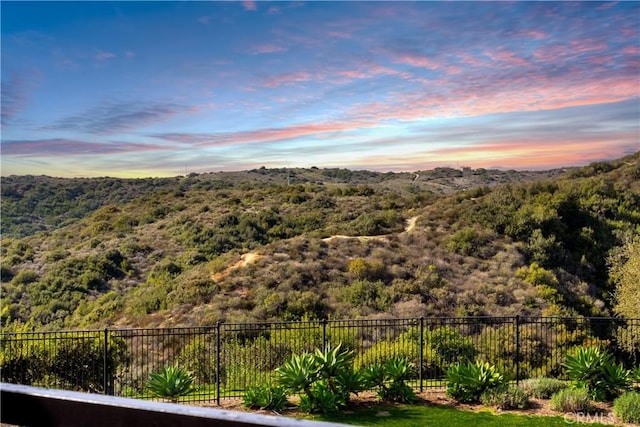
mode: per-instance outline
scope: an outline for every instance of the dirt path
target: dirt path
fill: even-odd
[[[222,279],[234,270],[248,265],[257,261],[261,256],[254,252],[249,252],[242,255],[240,260],[222,271],[212,275],[212,280],[217,281]],[[374,240],[387,240],[390,235],[368,236],[358,236],[335,235],[322,239],[325,242],[330,242],[334,240],[345,239],[357,239],[363,242]],[[415,216],[407,220],[403,233],[410,233],[414,231],[419,216]]]
[[[248,265],[257,261],[261,256],[254,252],[249,252],[242,255],[240,260],[234,264],[228,267],[224,270],[218,273],[212,275],[212,280],[217,281],[227,276],[230,272],[234,270]]]
[[[361,241],[376,240],[384,240],[388,239],[389,235],[367,236],[356,236],[338,235],[334,235],[323,239],[324,242],[329,242],[338,239],[357,239]],[[416,223],[419,216],[414,216],[416,217],[409,218],[406,222],[404,233],[409,233],[413,232],[416,226]]]
[[[417,219],[418,221],[419,216],[416,216],[411,218],[406,221],[405,233],[410,233],[414,231],[416,225]]]

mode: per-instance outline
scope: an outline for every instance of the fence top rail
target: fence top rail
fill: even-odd
[[[428,323],[445,321],[449,323],[490,322],[512,322],[517,320],[521,322],[571,322],[604,321],[620,323],[628,322],[633,323],[640,322],[640,318],[608,317],[604,316],[584,317],[556,316],[519,316],[484,316],[450,317],[441,316],[410,318],[351,319],[323,319],[311,321],[278,321],[266,322],[226,323],[220,322],[214,325],[147,328],[111,328],[76,330],[72,329],[51,331],[46,330],[38,331],[0,331],[0,336],[25,335],[33,334],[42,335],[69,334],[84,335],[89,338],[101,333],[142,333],[146,332],[161,333],[161,331],[191,331],[195,333],[205,333],[215,331],[222,326],[227,332],[229,328],[238,328],[251,329],[275,327],[292,326],[298,329],[324,324],[332,324],[369,325],[382,326],[386,324],[400,325],[405,324],[418,324],[421,320]]]

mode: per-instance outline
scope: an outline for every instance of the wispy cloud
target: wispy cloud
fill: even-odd
[[[153,144],[144,144],[116,141],[100,142],[61,138],[55,138],[51,139],[23,140],[2,140],[2,149],[3,155],[16,156],[28,156],[40,157],[44,156],[57,157],[64,157],[72,155],[102,155],[124,153],[158,151],[163,151],[171,148],[165,145]]]
[[[262,85],[269,88],[273,88],[284,85],[289,85],[303,82],[307,82],[314,79],[314,74],[304,71],[298,72],[286,73],[275,76],[270,77],[265,80]]]
[[[3,77],[1,83],[1,119],[0,124],[4,127],[11,123],[26,107],[30,92],[40,79],[40,73],[34,70],[20,73],[12,72],[7,73],[3,72]]]
[[[78,115],[66,117],[59,120],[50,125],[43,127],[44,130],[56,130],[79,131],[91,134],[100,134],[104,135],[113,134],[134,130],[167,120],[174,115],[195,112],[194,107],[190,107],[173,103],[159,102],[151,102],[147,103],[137,102],[128,103],[122,102],[108,102]]]
[[[94,55],[94,59],[98,61],[103,61],[117,57],[116,56],[116,54],[106,51],[100,51]]]
[[[162,140],[185,144],[201,146],[214,147],[224,146],[236,144],[250,144],[289,140],[302,137],[317,137],[323,134],[333,134],[341,132],[350,131],[362,127],[370,127],[370,124],[350,122],[333,122],[329,123],[309,123],[280,128],[256,129],[258,130],[220,133],[162,133],[148,135]]]
[[[285,47],[278,45],[274,43],[267,43],[263,44],[256,45],[251,47],[249,51],[253,54],[269,54],[273,53],[286,52],[288,49]]]

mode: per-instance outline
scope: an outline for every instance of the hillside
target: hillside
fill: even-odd
[[[8,177],[2,179],[2,324],[29,321],[42,328],[208,324],[217,321],[290,320],[308,317],[358,317],[508,314],[611,314],[616,303],[610,262],[628,240],[640,231],[640,153],[619,160],[566,171],[530,172],[440,169],[409,174],[379,173],[338,169],[262,169],[233,173],[192,174],[186,177],[140,180],[97,179],[91,180],[67,180],[45,177]]]

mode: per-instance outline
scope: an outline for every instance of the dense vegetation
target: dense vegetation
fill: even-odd
[[[2,177],[2,325],[30,322],[36,328],[202,324],[218,321],[436,315],[526,314],[608,315],[615,312],[628,317],[640,317],[639,308],[628,296],[637,295],[640,218],[640,152],[617,161],[593,164],[581,169],[535,173],[442,169],[411,174],[378,173],[340,169],[260,169],[235,173],[194,174],[184,177],[139,180]]]

